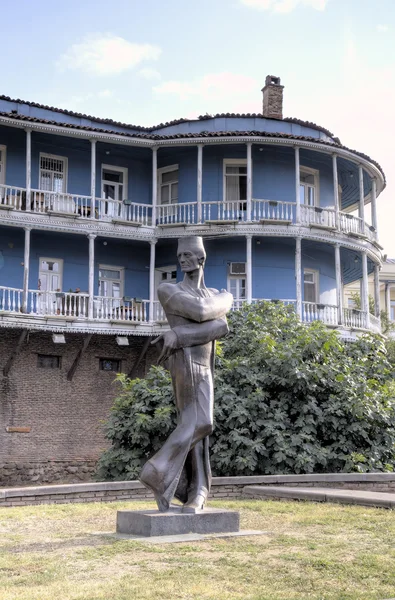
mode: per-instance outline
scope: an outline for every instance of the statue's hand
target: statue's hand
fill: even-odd
[[[176,334],[171,330],[169,330],[162,334],[150,343],[152,344],[156,344],[163,338],[163,346],[162,351],[158,359],[158,365],[162,361],[166,360],[178,347],[178,339]]]

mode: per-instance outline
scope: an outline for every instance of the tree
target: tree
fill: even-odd
[[[279,303],[262,302],[253,306],[246,306],[229,316],[230,333],[217,347],[215,386],[215,430],[211,440],[211,457],[213,472],[218,475],[235,475],[392,470],[395,463],[395,405],[391,391],[391,367],[387,360],[383,341],[380,336],[364,335],[353,343],[341,341],[337,332],[328,330],[320,321],[307,326],[300,322],[292,309]],[[117,378],[122,390],[115,403],[107,428],[107,436],[112,445],[99,460],[98,476],[102,478],[133,479],[137,477],[142,463],[159,448],[173,426],[176,418],[169,374],[162,367],[152,367],[145,380],[128,381],[123,374]]]

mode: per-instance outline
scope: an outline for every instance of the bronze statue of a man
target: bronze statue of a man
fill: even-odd
[[[225,290],[210,289],[205,286],[203,270],[206,257],[202,237],[185,237],[178,240],[178,258],[181,269],[185,274],[182,282],[175,284],[164,283],[159,286],[158,297],[165,312],[171,329],[155,340],[163,339],[163,349],[159,360],[167,360],[172,379],[178,416],[178,424],[159,451],[144,465],[139,480],[153,492],[160,511],[167,511],[174,496],[183,503],[183,512],[194,512],[204,507],[210,489],[211,479],[208,439],[213,427],[213,378],[215,341],[228,333],[226,315],[232,306],[233,296]]]

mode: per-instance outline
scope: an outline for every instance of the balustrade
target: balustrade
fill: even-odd
[[[254,221],[269,220],[293,222],[295,220],[296,204],[291,202],[257,199],[252,199],[252,220]]]
[[[26,192],[24,188],[17,187],[13,186],[9,186],[0,184],[0,208],[3,207],[16,210],[22,210],[26,208]]]
[[[318,320],[322,322],[327,325],[331,325],[335,326],[338,325],[338,310],[336,305],[331,305],[302,301],[302,321],[306,323],[310,323]]]
[[[350,308],[343,308],[343,322],[344,326],[351,328],[358,329],[367,329],[367,316],[366,312],[358,309]]]
[[[313,206],[309,206],[302,204],[301,207],[301,223],[302,225],[323,227],[332,229],[336,229],[336,214],[334,209]]]
[[[29,290],[28,299],[28,312],[34,315],[41,316],[57,316],[81,318],[86,318],[88,314],[89,295],[85,293],[48,291],[34,290]]]
[[[188,203],[180,203],[159,205],[157,208],[157,225],[162,225],[193,224],[197,223],[197,204],[190,202]]]
[[[98,296],[94,296],[93,317],[94,320],[105,321],[111,320],[118,321],[147,323],[149,320],[149,300],[125,300],[121,298]]]
[[[14,312],[15,313],[20,312],[22,308],[22,304],[23,290],[17,288],[13,288],[2,286],[0,286],[0,311]]]
[[[127,200],[121,201],[110,199],[103,199],[97,198],[96,201],[95,217],[101,220],[106,220],[108,221],[117,220],[140,224],[146,226],[151,224],[152,218],[152,205],[148,204],[137,203],[131,202]]]
[[[247,203],[244,201],[222,201],[208,202],[206,201],[202,203],[202,222],[218,221],[223,222],[227,221],[232,222],[243,222],[247,221]]]

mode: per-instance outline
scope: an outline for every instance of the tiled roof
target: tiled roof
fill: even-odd
[[[218,131],[214,132],[206,131],[195,133],[179,133],[168,135],[163,135],[152,133],[135,133],[117,132],[112,130],[95,128],[94,127],[64,123],[12,113],[0,112],[0,116],[6,117],[25,122],[39,123],[57,126],[67,128],[121,136],[129,138],[134,138],[152,140],[166,140],[196,138],[248,137],[268,137],[308,141],[328,147],[340,148],[350,152],[367,160],[376,166],[381,172],[385,181],[385,175],[381,166],[367,155],[358,151],[348,148],[337,141],[331,142],[308,136],[301,136],[279,132],[249,131]]]
[[[20,99],[13,99],[8,96],[0,95],[0,100],[7,101],[52,111],[59,113],[90,120],[104,124],[120,126],[140,131],[151,132],[164,127],[180,124],[186,122],[193,121],[194,119],[181,118],[177,119],[150,127],[139,126],[116,121],[109,119],[105,119],[65,109],[61,109],[29,101],[25,101]],[[268,118],[259,113],[220,113],[212,115],[207,114],[199,116],[197,120],[201,121],[216,118]],[[275,119],[271,116],[271,120],[276,120],[293,123],[308,127],[316,130],[321,131],[330,137],[335,137],[328,129],[319,126],[314,123],[294,118]]]

